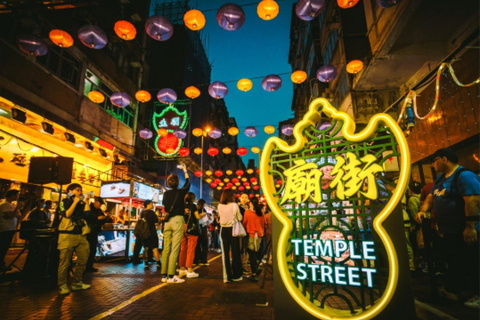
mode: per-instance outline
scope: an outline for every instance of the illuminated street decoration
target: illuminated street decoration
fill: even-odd
[[[294,301],[310,314],[320,319],[372,319],[381,313],[391,300],[396,290],[400,270],[408,272],[408,268],[399,265],[395,244],[383,224],[399,203],[406,189],[410,172],[410,157],[407,143],[401,129],[391,117],[385,114],[377,114],[373,116],[365,129],[355,135],[355,124],[350,116],[333,108],[326,99],[320,98],[312,102],[306,115],[293,129],[294,144],[273,136],[265,143],[260,163],[260,181],[264,195],[269,206],[282,226],[276,249],[278,268],[281,280]],[[394,191],[386,190],[379,174],[384,171],[383,165],[391,157],[398,157],[400,161],[399,179]],[[327,116],[328,124],[320,128]],[[377,259],[380,255],[385,259]]]
[[[165,41],[169,39],[173,34],[174,28],[170,21],[166,18],[162,16],[158,15],[154,15],[147,19],[145,26],[145,30],[148,35],[153,39],[159,41]]]
[[[93,49],[101,49],[105,47],[108,42],[108,37],[102,29],[97,26],[93,25],[84,25],[79,29],[77,33],[78,37],[82,43],[87,47]]]
[[[157,135],[155,142],[155,149],[160,155],[168,157],[176,155],[179,151],[183,144],[183,140],[174,135],[174,131],[178,134],[179,130],[184,130],[188,123],[188,118],[186,110],[181,112],[173,105],[169,105],[159,114],[154,112],[153,119],[153,125],[157,132],[160,130],[164,130],[168,133],[165,135]]]
[[[230,3],[225,4],[218,10],[216,18],[217,22],[222,29],[229,31],[233,31],[237,30],[244,24],[245,20],[245,14],[242,8],[236,4]]]
[[[318,17],[325,7],[325,0],[299,0],[296,5],[295,8],[295,12],[298,17],[302,20],[306,21],[310,21]]]
[[[58,46],[63,48],[67,48],[72,46],[74,42],[73,39],[70,34],[65,31],[58,29],[54,29],[49,32],[49,37],[52,42]]]
[[[21,51],[29,55],[36,56],[42,56],[47,54],[48,50],[48,46],[46,42],[41,38],[31,35],[22,35],[18,36],[16,41],[18,46]]]

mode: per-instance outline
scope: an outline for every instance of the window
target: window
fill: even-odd
[[[324,61],[324,65],[326,65],[330,64],[330,62],[333,56],[334,51],[335,51],[338,38],[338,30],[332,30],[329,35],[323,54]]]
[[[69,85],[76,89],[78,88],[80,75],[81,63],[72,55],[67,50],[54,46],[50,46],[47,54],[44,56],[37,57],[37,62],[57,76]]]

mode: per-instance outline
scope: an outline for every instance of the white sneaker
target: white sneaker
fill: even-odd
[[[184,269],[185,270],[181,270],[180,268],[179,273],[180,278],[182,276],[188,275],[188,271]]]
[[[67,295],[71,292],[70,291],[67,285],[67,284],[65,284],[59,287],[59,294],[62,295]]]
[[[199,274],[195,272],[192,271],[191,273],[189,272],[186,273],[186,277],[189,278],[195,278],[199,277]]]
[[[185,280],[175,275],[173,278],[168,278],[167,283],[181,283],[185,282]]]
[[[90,284],[86,284],[82,282],[77,282],[79,283],[73,283],[72,286],[72,290],[76,291],[77,290],[84,290],[92,288]]]
[[[166,283],[168,279],[168,277],[162,277],[161,281],[162,283]]]
[[[244,280],[243,279],[243,277],[239,277],[239,278],[232,279],[232,281],[237,282]]]
[[[478,296],[476,296],[471,298],[465,302],[464,301],[464,306],[469,308],[476,309],[480,309],[480,297]]]

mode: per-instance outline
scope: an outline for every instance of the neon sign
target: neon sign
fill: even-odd
[[[157,135],[155,142],[155,148],[158,153],[164,156],[172,156],[176,155],[183,144],[183,140],[173,135],[174,131],[179,129],[183,130],[187,126],[188,120],[187,111],[180,112],[174,105],[169,105],[159,114],[155,112],[152,118],[154,127],[157,132],[161,129],[167,130],[165,135]]]
[[[266,143],[260,162],[260,177],[265,199],[282,226],[276,250],[278,268],[281,279],[291,297],[305,310],[317,318],[340,319],[370,319],[381,313],[391,300],[397,286],[399,267],[394,244],[383,224],[401,200],[408,182],[410,162],[408,146],[402,131],[391,117],[385,114],[378,114],[372,117],[366,128],[355,134],[355,122],[348,115],[333,108],[327,100],[320,98],[312,102],[306,115],[293,129],[295,141],[292,146],[277,137],[270,138]],[[393,191],[386,189],[382,179],[386,162],[393,157],[400,159],[398,183]],[[328,116],[328,126],[318,123]],[[385,259],[377,259],[380,255]]]

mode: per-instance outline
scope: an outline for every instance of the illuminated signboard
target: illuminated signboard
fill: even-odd
[[[348,114],[335,110],[326,99],[316,99],[310,105],[308,113],[294,128],[295,143],[291,145],[277,137],[270,138],[266,143],[260,163],[260,178],[264,194],[269,205],[282,227],[275,250],[278,270],[284,286],[294,301],[310,314],[320,319],[370,319],[380,314],[392,299],[398,284],[399,266],[395,244],[385,228],[385,221],[398,205],[405,191],[410,171],[410,159],[408,147],[402,131],[391,117],[385,114],[378,114],[372,117],[366,128],[355,134],[355,124]],[[398,182],[395,186],[390,186],[384,176],[387,170],[385,162],[399,161]],[[328,122],[321,123],[328,116]]]
[[[128,181],[116,181],[112,182],[106,182],[102,184],[100,191],[100,197],[105,198],[117,198],[130,197],[130,189],[131,191],[130,182]]]
[[[135,198],[146,200],[151,200],[156,203],[159,202],[159,190],[142,183],[135,181],[133,183],[133,190],[132,197]]]
[[[180,138],[174,135],[175,130],[183,130],[187,127],[188,120],[187,111],[180,112],[174,105],[169,105],[159,114],[154,112],[153,119],[153,123],[154,127],[157,132],[157,136],[155,142],[155,148],[157,152],[163,156],[175,156],[183,144],[183,139]],[[158,134],[160,129],[165,133],[163,134]]]

